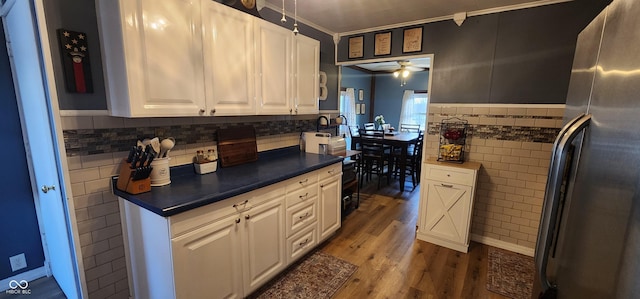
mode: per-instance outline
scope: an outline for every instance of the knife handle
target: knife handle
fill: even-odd
[[[136,147],[134,146],[130,149],[129,154],[126,161],[128,162],[126,163],[131,163],[136,153]]]
[[[130,167],[131,169],[135,169],[136,168],[139,156],[136,154],[134,154],[131,161]]]
[[[150,152],[148,156],[146,166],[150,166],[155,157],[155,154],[152,152]]]

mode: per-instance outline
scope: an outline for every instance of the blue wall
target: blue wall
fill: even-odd
[[[19,116],[8,57],[4,34],[0,34],[0,76],[0,116],[0,139],[4,141],[0,151],[0,164],[4,169],[0,175],[0,190],[4,193],[0,197],[0,210],[2,214],[0,224],[0,235],[2,239],[0,247],[0,280],[40,267],[44,265],[44,256],[31,187]],[[12,273],[9,258],[20,253],[25,253],[27,268]],[[4,32],[2,24],[0,24],[0,31]]]
[[[391,74],[379,74],[375,75],[376,79],[375,84],[375,99],[374,116],[382,114],[384,116],[386,123],[390,123],[392,127],[398,128],[402,99],[405,90],[428,90],[428,84],[429,74],[428,70],[423,72],[415,72],[410,75],[405,86],[400,86],[400,79],[396,78]]]
[[[365,115],[356,115],[357,123],[362,129],[364,123],[373,121],[369,119],[371,98],[371,83],[372,75],[364,72],[347,67],[342,67],[342,73],[341,88],[355,88],[356,104],[365,104]],[[364,101],[358,101],[358,90],[363,88],[364,92]]]

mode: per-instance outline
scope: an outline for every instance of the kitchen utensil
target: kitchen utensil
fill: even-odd
[[[173,137],[169,137],[167,138],[162,140],[160,144],[160,153],[159,158],[163,158],[168,157],[168,154],[171,149],[175,146],[175,140]]]
[[[156,138],[151,139],[151,145],[153,150],[156,155],[160,153],[161,145],[160,147],[160,142],[158,137],[154,137]]]

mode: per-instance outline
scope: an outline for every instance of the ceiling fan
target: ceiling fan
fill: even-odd
[[[394,77],[399,77],[406,78],[409,76],[410,72],[415,72],[422,71],[425,69],[424,68],[413,66],[411,62],[407,60],[403,60],[399,61],[395,61],[399,66],[399,68],[393,72]]]

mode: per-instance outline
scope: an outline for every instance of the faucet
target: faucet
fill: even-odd
[[[324,118],[325,119],[327,124],[331,123],[330,122],[328,118],[326,116],[322,115],[318,117],[316,125],[317,129],[317,132],[319,132],[320,126],[320,120]]]
[[[337,117],[344,119],[344,121],[343,125],[348,125],[346,116],[342,115],[340,115]]]

